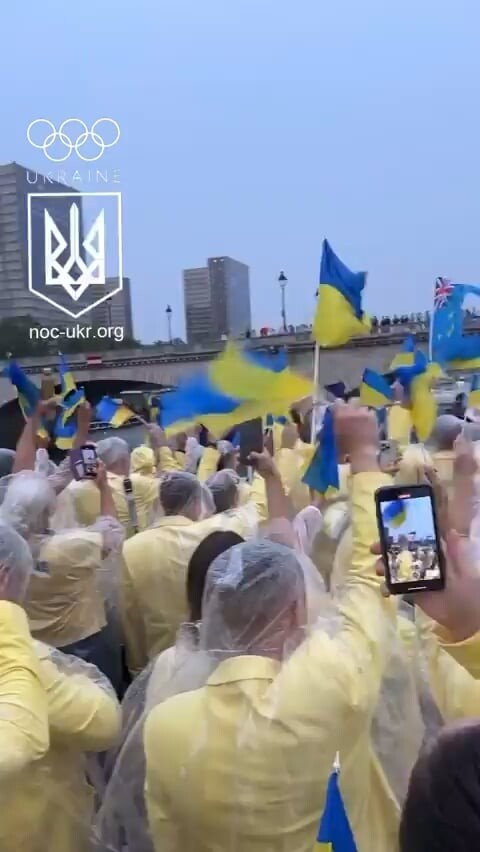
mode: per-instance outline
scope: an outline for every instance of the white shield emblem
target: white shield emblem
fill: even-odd
[[[28,194],[28,244],[29,290],[75,320],[85,314],[121,290],[123,281],[121,192],[94,193],[90,192],[41,193]]]

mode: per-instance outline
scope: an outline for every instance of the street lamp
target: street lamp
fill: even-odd
[[[278,280],[281,290],[281,312],[283,324],[283,330],[286,334],[288,330],[287,328],[286,309],[285,290],[288,280],[283,271],[281,271]]]
[[[172,341],[172,330],[171,325],[172,309],[170,305],[167,305],[166,311],[168,328],[168,341],[171,345]]]

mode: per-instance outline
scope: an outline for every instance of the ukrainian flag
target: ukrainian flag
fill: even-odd
[[[382,512],[382,517],[386,526],[395,528],[399,528],[405,523],[407,516],[407,507],[405,501],[398,499],[391,502],[386,505]]]
[[[17,391],[19,405],[25,419],[32,416],[40,399],[40,390],[28,377],[18,364],[14,360],[10,360],[8,364],[2,371],[2,376],[8,378]]]
[[[134,416],[134,412],[121,401],[113,399],[105,395],[96,407],[96,415],[99,420],[107,422],[114,428],[118,428],[124,425],[130,419]]]
[[[62,414],[59,414],[56,419],[54,428],[55,442],[56,445],[59,449],[67,451],[72,449],[77,431],[77,425],[75,421],[71,421],[68,423],[64,423]]]
[[[413,336],[408,336],[404,341],[402,351],[395,356],[392,361],[389,368],[389,372],[393,372],[396,371],[398,367],[409,367],[414,365],[415,359],[415,342]]]
[[[330,777],[327,790],[325,807],[322,817],[315,847],[316,852],[352,852],[357,852],[357,848],[345,808],[339,785],[339,771],[335,768]]]
[[[328,494],[331,490],[338,491],[340,486],[339,477],[338,461],[333,412],[328,407],[324,416],[319,442],[302,478],[303,482],[311,489],[321,494]]]
[[[371,369],[367,368],[364,372],[360,389],[360,400],[363,405],[374,408],[383,408],[387,405],[392,403],[393,399],[393,392],[387,380],[381,375]]]
[[[78,389],[75,382],[73,375],[67,362],[63,355],[60,355],[60,363],[59,370],[61,385],[62,406],[64,410],[62,417],[63,426],[72,417],[76,410],[85,400],[85,394],[83,389]]]
[[[443,372],[437,363],[428,363],[424,354],[418,350],[414,354],[414,364],[410,366],[400,366],[395,371],[395,375],[402,386],[409,404],[413,426],[416,431],[419,441],[424,442],[429,438],[435,425],[437,414],[437,403],[432,391],[432,384]]]
[[[472,381],[468,399],[468,404],[470,408],[476,409],[480,409],[480,374],[475,374],[472,379]]]
[[[320,347],[333,347],[345,345],[352,337],[368,334],[371,326],[370,320],[362,310],[362,292],[365,286],[366,272],[353,273],[337,256],[326,239],[323,243],[317,306],[313,326],[313,335],[316,342]]]

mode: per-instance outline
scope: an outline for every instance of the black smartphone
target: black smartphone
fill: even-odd
[[[239,426],[240,448],[240,455],[239,459],[241,464],[248,466],[250,464],[249,457],[252,452],[262,453],[264,444],[263,429],[263,423],[262,418],[258,418],[244,422]]]
[[[439,535],[432,488],[426,485],[384,487],[378,490],[375,497],[380,539],[385,566],[385,574],[386,584],[391,594],[398,595],[443,589],[445,585],[445,564]]]

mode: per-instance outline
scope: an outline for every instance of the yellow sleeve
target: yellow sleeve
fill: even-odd
[[[177,471],[183,469],[179,464],[175,456],[169,447],[164,446],[160,448],[159,452],[160,466],[160,472],[168,472]]]
[[[155,709],[147,718],[144,731],[144,747],[146,758],[146,771],[145,798],[150,831],[154,846],[155,852],[178,852],[178,831],[175,821],[169,814],[169,803],[160,780],[161,774],[158,770],[156,762],[149,761],[148,756],[156,753],[156,734]]]
[[[200,482],[204,483],[216,472],[220,454],[217,449],[210,447],[206,447],[201,457],[197,472],[197,476]]]
[[[115,744],[121,729],[121,713],[120,706],[116,699],[103,688],[84,674],[64,673],[46,656],[41,662],[41,674],[48,701],[48,713],[51,735],[57,742],[62,741],[83,751],[99,752],[107,750]]]
[[[308,487],[302,482],[302,478],[305,466],[301,455],[295,450],[284,448],[279,451],[275,459],[276,465],[280,475],[285,493],[290,499],[295,513],[297,513],[310,504],[310,492]]]
[[[184,470],[185,468],[186,454],[179,451],[176,451],[174,454],[175,460],[178,466],[179,471],[180,470]]]
[[[29,631],[26,615],[20,607],[6,601],[0,601],[0,778],[7,778],[12,774],[19,771],[32,761],[37,760],[45,754],[49,746],[49,733],[47,703],[47,697],[41,681],[40,666]]]
[[[466,718],[480,716],[480,681],[476,680],[472,675],[440,646],[433,636],[429,643],[428,664],[429,680],[433,695],[445,722]]]
[[[410,444],[410,440],[412,425],[410,411],[399,404],[394,404],[388,411],[388,436],[390,440],[398,442],[400,447],[405,447]]]
[[[375,572],[376,557],[369,550],[378,537],[374,493],[380,487],[391,482],[384,474],[365,473],[353,476],[352,489],[352,533],[353,549],[343,601],[340,610],[342,629],[331,638],[323,629],[314,630],[311,636],[292,657],[286,668],[292,679],[288,691],[300,706],[298,710],[309,717],[321,730],[326,743],[334,733],[338,741],[338,719],[343,718],[342,748],[349,748],[355,740],[359,725],[363,726],[377,699],[386,659],[389,652],[389,635],[393,633],[395,621],[395,608],[392,602],[381,597],[380,582]],[[324,711],[319,714],[319,706],[324,706]]]
[[[458,643],[453,642],[452,638],[448,632],[437,626],[436,631],[439,641],[441,647],[475,679],[480,681],[480,632],[466,640]]]
[[[120,609],[125,641],[128,668],[133,676],[139,674],[148,662],[144,620],[141,613],[136,594],[129,564],[132,548],[138,546],[135,537],[124,543],[120,591]]]
[[[250,488],[250,500],[253,502],[257,509],[260,523],[268,521],[268,511],[266,495],[265,480],[257,473],[255,473]]]

